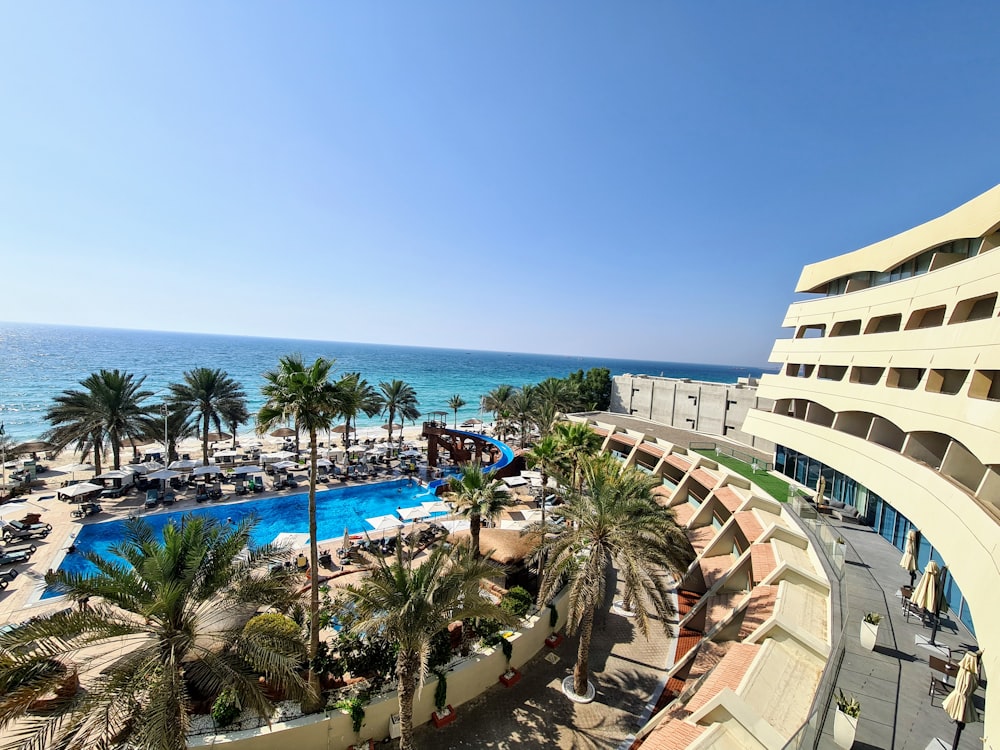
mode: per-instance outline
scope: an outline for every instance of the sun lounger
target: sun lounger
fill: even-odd
[[[4,541],[8,541],[16,539],[27,539],[35,537],[45,538],[50,532],[52,527],[47,524],[36,524],[31,526],[13,525],[18,522],[4,523],[2,531],[2,537]]]
[[[162,502],[165,505],[173,505],[176,501],[176,495],[172,492],[165,492]]]
[[[207,489],[205,484],[200,484],[197,486],[195,499],[197,503],[206,502],[210,499],[208,494]]]
[[[159,500],[159,494],[158,490],[152,489],[147,491],[146,496],[144,503],[144,508],[154,508],[158,504]]]
[[[24,563],[29,559],[30,555],[25,552],[13,552],[9,553],[5,551],[0,552],[0,565],[12,565],[18,563]]]
[[[0,579],[4,579],[8,581],[12,581],[18,576],[18,572],[15,568],[11,567],[11,568],[0,570]]]

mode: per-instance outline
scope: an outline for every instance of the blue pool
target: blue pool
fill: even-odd
[[[426,487],[402,479],[380,483],[344,487],[317,492],[318,539],[340,539],[346,526],[353,535],[372,530],[364,519],[380,515],[394,514],[397,507],[410,507],[435,499]],[[248,514],[256,514],[259,521],[252,534],[256,544],[270,543],[281,532],[308,533],[308,494],[302,493],[271,498],[210,506],[190,506],[176,511],[154,513],[142,516],[158,533],[168,523],[189,513],[212,517],[223,522],[228,518],[238,521]],[[122,538],[125,522],[116,520],[82,526],[75,542],[76,549],[106,555],[110,547]],[[67,554],[59,566],[60,570],[79,572],[94,571],[93,567],[79,554]],[[47,591],[42,598],[58,595]]]

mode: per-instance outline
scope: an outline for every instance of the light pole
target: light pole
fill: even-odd
[[[164,467],[168,466],[170,462],[169,460],[168,433],[168,407],[165,400],[161,405],[163,413],[164,421]]]
[[[0,422],[0,454],[2,454],[2,460],[0,460],[0,488],[6,495],[6,474],[5,476],[6,452],[5,427],[4,422]]]

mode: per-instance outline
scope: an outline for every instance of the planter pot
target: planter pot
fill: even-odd
[[[507,687],[511,687],[520,681],[522,675],[518,669],[511,669],[499,676],[499,682]]]
[[[559,646],[563,642],[564,638],[563,634],[554,633],[549,636],[545,639],[545,643],[546,647],[551,648],[555,648]]]
[[[849,716],[838,709],[835,713],[834,726],[834,741],[836,745],[844,750],[848,750],[853,746],[857,728],[858,719]]]
[[[375,740],[370,739],[354,744],[349,747],[353,750],[374,750],[375,746],[374,741]]]
[[[863,647],[870,651],[874,650],[876,643],[879,625],[862,621],[860,625],[860,641]]]
[[[431,717],[434,726],[439,729],[451,723],[456,719],[457,715],[454,709],[449,704],[440,713],[437,711],[432,712]]]

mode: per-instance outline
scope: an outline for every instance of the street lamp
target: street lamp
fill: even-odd
[[[2,454],[2,460],[0,460],[0,487],[6,494],[6,477],[5,473],[6,469],[6,451],[5,426],[3,422],[0,422],[0,454]]]

